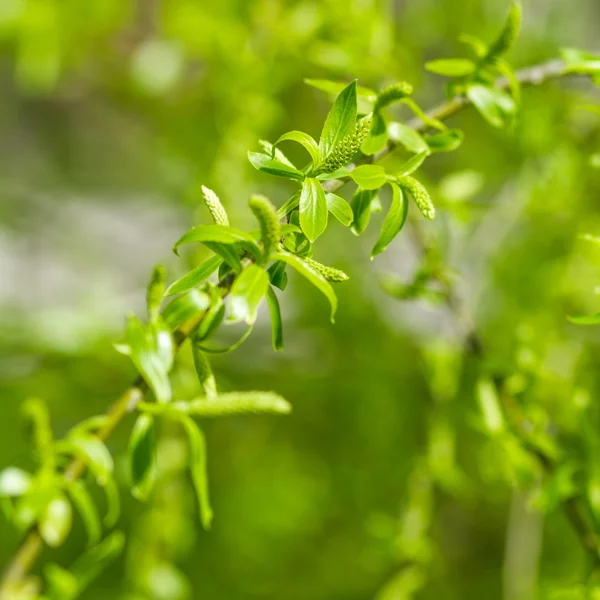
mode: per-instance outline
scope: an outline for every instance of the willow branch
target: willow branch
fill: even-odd
[[[44,544],[38,531],[34,528],[26,534],[25,538],[12,560],[5,570],[0,589],[0,600],[11,600],[11,590],[23,582],[41,554]],[[142,400],[147,388],[146,384],[139,377],[125,392],[107,413],[107,422],[97,435],[103,440],[108,439],[127,414],[133,411],[138,403]],[[516,77],[522,85],[539,85],[551,79],[557,79],[567,74],[566,67],[561,60],[553,60],[515,72]],[[440,120],[448,119],[471,104],[466,96],[458,96],[430,110],[428,116]],[[65,470],[64,477],[75,480],[81,478],[86,470],[85,464],[76,459]],[[181,327],[176,334],[177,347],[189,336],[198,324],[198,321]],[[396,144],[391,140],[385,148],[375,155],[366,159],[370,162],[377,161],[396,149]],[[327,191],[333,192],[344,186],[348,179],[328,181],[324,185]],[[417,118],[407,123],[414,129],[421,132],[428,129],[428,125]],[[503,88],[508,88],[508,82],[501,78],[497,84]]]

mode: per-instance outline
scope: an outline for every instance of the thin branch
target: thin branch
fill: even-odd
[[[11,600],[12,593],[25,579],[42,552],[44,544],[36,528],[28,532],[23,542],[5,571],[0,588],[0,600]],[[107,413],[108,421],[98,434],[102,440],[106,440],[127,414],[133,411],[138,402],[142,400],[147,389],[145,383],[138,378]],[[515,76],[524,85],[539,85],[550,79],[559,78],[567,74],[564,63],[559,60],[554,60],[518,71]],[[439,120],[447,119],[459,112],[470,104],[468,98],[460,95],[428,111],[428,115]],[[64,475],[69,478],[78,480],[85,473],[86,467],[80,460],[74,460],[67,468]],[[176,333],[176,342],[178,347],[190,335],[200,321],[196,321],[185,325]],[[394,150],[396,146],[391,140],[384,149],[367,160],[377,161]],[[334,191],[342,187],[348,180],[331,180],[323,185],[327,191]],[[409,122],[409,126],[418,131],[425,131],[428,127],[424,122],[416,119]],[[508,82],[503,79],[498,81],[501,87],[508,87]],[[574,529],[579,530],[579,521],[573,521]],[[598,547],[594,542],[594,550]],[[590,545],[590,539],[586,545]]]

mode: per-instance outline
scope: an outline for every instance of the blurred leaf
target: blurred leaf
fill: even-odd
[[[69,481],[66,490],[83,521],[88,537],[88,541],[89,545],[94,545],[98,543],[101,537],[102,529],[100,519],[95,505],[90,495],[84,485],[81,482]]]
[[[173,330],[177,329],[181,324],[207,310],[210,305],[210,298],[207,294],[196,289],[191,289],[181,296],[171,301],[163,310],[162,316],[167,325]]]
[[[409,151],[418,154],[424,152],[430,153],[429,146],[422,136],[412,128],[402,123],[396,122],[391,122],[388,127],[388,132],[391,139],[396,143],[398,143],[405,147]]]
[[[436,74],[449,77],[463,77],[474,72],[476,65],[471,60],[465,59],[441,59],[430,61],[425,64],[425,68],[429,71]]]
[[[464,137],[462,131],[456,129],[452,129],[429,136],[425,138],[427,144],[432,152],[447,152],[455,150],[462,144]]]
[[[327,117],[320,136],[319,147],[324,158],[328,156],[341,141],[348,135],[353,132],[356,124],[357,106],[357,92],[356,88],[357,82],[354,80],[340,92],[334,103]]]
[[[600,313],[593,314],[577,316],[568,316],[567,319],[572,323],[578,325],[596,325],[600,324]]]
[[[319,274],[313,269],[306,265],[306,263],[296,256],[288,253],[280,252],[273,255],[274,260],[280,260],[288,264],[301,274],[326,296],[329,301],[331,308],[330,318],[333,324],[334,318],[337,307],[337,298],[330,284]]]
[[[183,74],[184,64],[184,56],[181,48],[171,42],[152,39],[142,43],[135,51],[132,58],[132,72],[134,79],[140,88],[151,95],[161,95],[173,88]]]
[[[249,151],[248,156],[250,162],[259,171],[272,175],[285,178],[302,181],[304,178],[304,174],[294,167],[268,155]]]
[[[480,113],[492,126],[500,128],[506,124],[507,117],[513,114],[516,108],[513,99],[502,91],[479,84],[473,84],[468,86],[467,91],[467,96]]]
[[[487,379],[480,379],[477,385],[477,398],[486,428],[490,434],[500,434],[504,429],[504,418],[495,386],[491,380]]]
[[[77,435],[70,435],[65,439],[56,443],[56,453],[65,453],[70,454],[82,460],[93,474],[100,485],[104,485],[111,479],[114,468],[112,456],[103,442],[96,437],[90,434],[81,434]]]
[[[206,466],[206,441],[203,433],[196,423],[189,417],[182,415],[180,420],[187,434],[190,448],[189,460],[192,479],[198,500],[201,521],[203,526],[206,530],[210,529],[213,517],[213,512],[210,504]]]
[[[484,62],[489,62],[501,56],[511,49],[517,38],[520,29],[521,21],[521,5],[517,2],[513,2],[510,8],[502,29],[499,35],[496,39],[490,46],[484,58]]]
[[[387,182],[385,169],[379,165],[362,165],[357,167],[351,173],[352,178],[360,188],[367,190],[376,190],[383,186]]]
[[[14,467],[8,467],[1,471],[0,472],[0,497],[17,497],[26,493],[31,488],[31,475],[21,469]]]
[[[156,476],[156,449],[154,420],[151,415],[142,414],[137,418],[130,437],[128,451],[130,479],[133,497],[141,501],[147,501],[154,487]]]
[[[243,321],[252,326],[256,318],[257,309],[268,288],[269,280],[267,273],[263,268],[255,264],[251,264],[243,270],[239,276],[235,279],[229,295],[229,306],[230,314],[228,320],[231,322],[236,322]]]
[[[313,178],[306,178],[303,183],[299,205],[301,226],[304,233],[311,242],[317,239],[325,230],[327,226],[327,217],[328,213],[327,204],[325,193],[320,182]]]
[[[403,227],[407,217],[408,211],[408,202],[399,186],[395,184],[390,184],[392,189],[392,199],[390,207],[382,226],[378,239],[371,253],[371,259],[385,251],[386,248]]]
[[[594,54],[574,48],[562,48],[559,53],[565,64],[568,72],[573,73],[594,75],[595,74],[600,73],[600,55]]]
[[[344,82],[338,82],[322,79],[304,79],[304,82],[308,85],[325,92],[335,95],[337,95],[347,88],[348,84]],[[375,100],[377,93],[371,89],[358,85],[357,84],[356,89],[357,95],[371,100]]]
[[[426,150],[413,156],[400,167],[395,175],[396,177],[400,177],[411,174],[419,168],[423,163],[429,154]]]
[[[332,193],[326,193],[325,195],[328,209],[335,218],[346,227],[350,226],[354,218],[351,206],[343,198]]]
[[[166,277],[165,270],[163,265],[156,265],[153,270],[150,282],[147,289],[146,298],[147,309],[149,318],[150,321],[154,321],[158,318],[165,289],[165,283]]]
[[[273,349],[277,351],[283,349],[283,333],[282,320],[279,302],[276,294],[272,287],[269,286],[266,296],[271,319],[272,341]]]
[[[57,493],[44,510],[41,516],[39,524],[39,531],[42,538],[47,545],[54,548],[62,545],[71,530],[73,517],[71,505],[65,496],[61,493]]]

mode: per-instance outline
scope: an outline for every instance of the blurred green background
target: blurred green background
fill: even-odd
[[[217,191],[237,227],[252,224],[246,202],[251,192],[262,192],[280,206],[294,187],[252,170],[245,152],[294,128],[317,136],[332,99],[302,83],[304,78],[353,79],[374,88],[402,79],[411,82],[423,107],[444,100],[443,80],[423,70],[426,59],[466,55],[457,35],[471,32],[489,41],[498,32],[509,4],[503,0],[323,0],[319,2],[274,0],[0,0],[0,466],[32,464],[20,414],[21,401],[34,394],[48,401],[57,436],[84,417],[102,413],[130,381],[134,370],[111,346],[120,337],[126,311],[143,311],[144,287],[153,264],[163,262],[172,281],[202,257],[201,250],[179,259],[170,253],[171,244],[190,225],[209,221],[198,191],[202,183]],[[378,280],[388,273],[407,280],[419,265],[419,254],[408,229],[373,263],[368,257],[379,227],[358,238],[336,223],[317,246],[315,258],[348,271],[352,280],[337,287],[341,307],[333,327],[320,294],[295,277],[282,299],[286,331],[286,351],[273,354],[265,312],[249,340],[235,353],[213,360],[222,389],[274,389],[295,406],[290,417],[238,417],[207,423],[209,470],[215,518],[211,532],[200,530],[191,488],[180,465],[185,446],[177,430],[164,429],[162,480],[153,503],[146,507],[130,498],[120,460],[124,512],[118,526],[129,535],[125,559],[103,574],[85,599],[364,600],[507,598],[529,600],[577,581],[585,562],[579,544],[559,510],[546,516],[530,511],[531,493],[511,491],[503,465],[505,449],[493,446],[483,434],[473,394],[477,368],[463,352],[459,331],[445,308],[418,301],[402,303],[383,294]],[[600,231],[600,172],[588,166],[589,155],[600,148],[597,117],[576,108],[599,99],[586,82],[569,80],[525,91],[522,114],[512,132],[496,132],[471,110],[451,120],[467,136],[460,150],[429,159],[423,174],[441,211],[437,221],[423,225],[456,275],[457,288],[490,351],[490,370],[536,372],[532,397],[559,427],[567,447],[576,447],[578,423],[562,408],[580,384],[599,391],[594,359],[600,352],[594,330],[569,326],[564,315],[597,310],[598,256],[576,239],[577,233]],[[600,6],[596,0],[525,0],[521,38],[510,58],[516,67],[552,58],[563,45],[598,50]],[[43,555],[65,565],[81,552],[85,537],[80,524],[65,549]],[[186,352],[175,375],[180,395],[187,398],[198,391]],[[7,562],[20,538],[2,518],[0,522],[0,566]],[[114,453],[123,458],[130,421],[108,443]]]

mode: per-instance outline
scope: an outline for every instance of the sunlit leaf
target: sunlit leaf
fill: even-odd
[[[294,141],[302,145],[306,149],[310,156],[312,161],[312,167],[315,168],[321,164],[322,158],[321,150],[316,142],[309,134],[299,131],[294,130],[286,133],[279,137],[272,148],[274,148],[283,141]]]
[[[251,326],[256,319],[257,309],[268,288],[269,280],[266,270],[255,264],[251,264],[243,270],[241,274],[235,279],[229,295],[229,311],[230,309],[229,321],[234,322],[244,321]]]
[[[408,203],[400,187],[395,184],[391,184],[392,192],[392,199],[390,208],[385,218],[377,241],[371,253],[371,259],[383,252],[405,224],[408,212]]]
[[[347,227],[351,226],[354,216],[351,207],[347,201],[333,193],[326,193],[326,197],[327,207],[330,213],[342,224]]]
[[[336,99],[326,119],[319,141],[319,147],[324,158],[336,147],[336,145],[340,142],[349,134],[353,131],[356,123],[357,107],[357,101],[356,80],[355,80],[342,90]]]
[[[355,193],[352,200],[351,205],[353,213],[353,221],[351,225],[352,232],[356,235],[362,234],[366,229],[370,220],[371,210],[371,203],[376,195],[376,190],[366,190],[358,189]]]
[[[191,229],[179,239],[173,247],[173,251],[177,254],[178,248],[182,245],[192,243],[207,243],[214,242],[220,244],[233,244],[240,243],[258,259],[261,254],[260,249],[251,235],[241,230],[231,227],[227,227],[220,225],[200,225]]]
[[[249,151],[248,153],[248,157],[252,165],[258,170],[265,173],[276,176],[300,181],[304,179],[304,174],[297,169],[279,160],[268,155]]]
[[[322,79],[304,79],[304,82],[308,85],[325,92],[336,95],[343,91],[349,85],[344,82],[338,82]],[[377,94],[375,91],[357,84],[356,89],[357,95],[375,101]]]
[[[388,127],[384,118],[380,111],[377,110],[373,113],[371,129],[368,136],[361,145],[361,152],[367,156],[372,155],[382,150],[386,146],[388,139]]]
[[[396,122],[391,122],[388,127],[388,132],[391,139],[396,143],[398,143],[405,147],[409,151],[418,154],[424,152],[430,153],[429,147],[427,143],[419,133],[412,128],[402,123]]]
[[[430,61],[425,64],[425,68],[432,73],[449,77],[462,77],[470,74],[474,72],[476,65],[471,60],[455,58],[456,59],[441,59]]]
[[[426,150],[417,154],[412,157],[401,166],[398,170],[395,175],[396,177],[400,177],[411,174],[417,170],[423,163],[429,154]]]
[[[352,171],[351,176],[360,188],[367,190],[376,190],[383,186],[387,182],[385,170],[381,165],[361,165]]]
[[[473,84],[468,86],[467,91],[467,96],[480,113],[492,126],[500,128],[506,124],[507,117],[515,112],[516,107],[512,98],[502,91],[479,84]]]
[[[299,204],[301,229],[311,242],[317,239],[325,230],[327,226],[327,218],[328,212],[327,203],[324,190],[320,182],[313,178],[306,178],[303,183]]]
[[[205,280],[218,269],[223,260],[222,256],[213,256],[169,286],[164,294],[167,296],[173,295],[185,292],[197,286]]]

